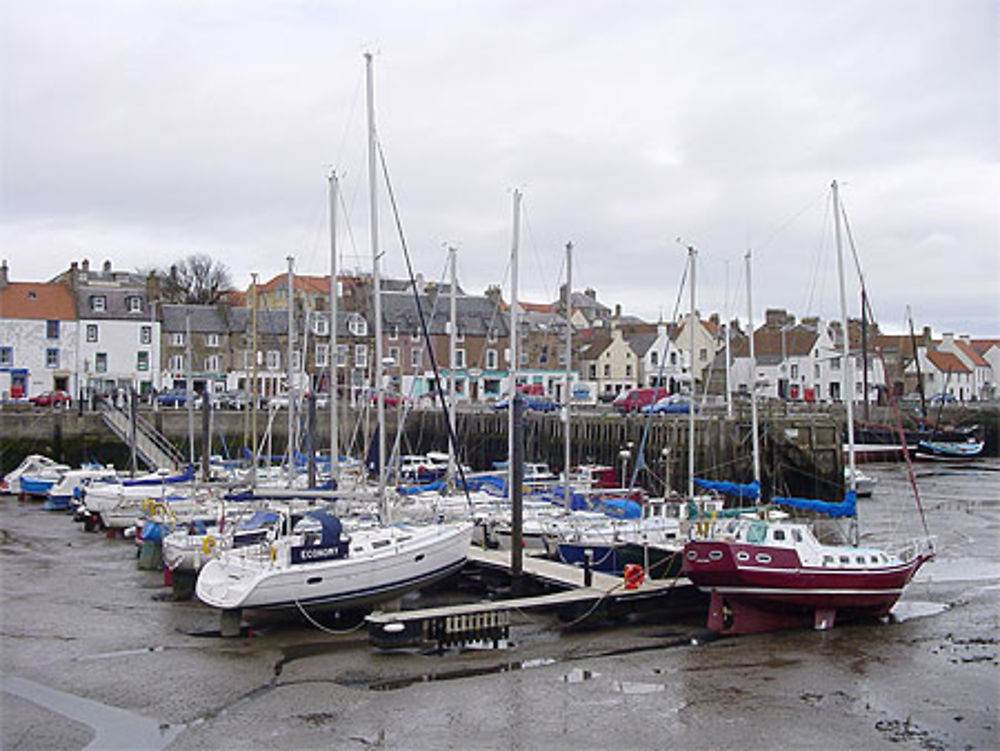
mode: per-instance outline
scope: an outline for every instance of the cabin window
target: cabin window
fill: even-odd
[[[389,540],[374,540],[372,544],[373,549],[380,549],[385,547],[391,544]]]
[[[785,534],[784,530],[774,530],[772,534],[773,540],[778,541],[785,541]]]
[[[864,556],[856,556],[856,563],[863,565],[864,565],[866,561]]]
[[[870,555],[870,561],[873,565],[878,563],[878,558],[876,555],[872,555],[871,557]]]
[[[824,555],[823,558],[823,565],[825,566],[830,565],[834,563],[834,559],[832,555]]]
[[[797,543],[802,542],[802,536],[801,531],[797,529],[793,529],[791,532],[793,540]]]
[[[760,522],[754,522],[748,530],[747,541],[751,543],[761,543],[766,539],[767,531],[767,524]]]
[[[843,555],[839,557],[839,559],[840,563],[845,564],[849,564],[850,562],[850,557],[846,555]]]

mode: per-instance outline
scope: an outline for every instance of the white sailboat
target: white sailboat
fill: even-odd
[[[208,605],[227,610],[246,608],[283,608],[310,605],[344,608],[383,602],[433,582],[460,569],[467,558],[473,526],[469,521],[420,525],[390,524],[386,492],[385,400],[383,387],[380,258],[377,215],[373,67],[372,55],[366,54],[368,129],[368,167],[375,316],[375,385],[379,428],[378,445],[378,482],[379,524],[345,533],[342,521],[326,511],[313,511],[298,520],[288,515],[281,535],[260,545],[228,549],[202,567],[196,585],[196,596]],[[331,280],[332,297],[336,295],[336,280]],[[336,463],[337,444],[334,437],[332,449]],[[336,395],[336,384],[331,378],[331,391]],[[332,410],[336,410],[336,399],[331,399]],[[331,233],[335,230],[331,211]],[[335,240],[331,252],[335,257]]]

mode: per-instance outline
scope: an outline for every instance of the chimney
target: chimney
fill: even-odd
[[[925,345],[930,344],[933,338],[932,335],[932,330],[931,326],[923,326],[923,340]]]
[[[0,265],[0,289],[4,289],[8,286],[9,282],[9,272],[8,265],[5,258]]]
[[[954,349],[955,341],[955,337],[953,332],[942,333],[942,345],[941,347],[943,350]]]
[[[616,303],[614,310],[614,317],[616,320],[621,318],[621,312],[622,312],[620,303]]]
[[[81,266],[83,274],[84,273],[85,274],[89,273],[89,259],[83,259]]]
[[[103,272],[106,274],[110,274],[112,270],[112,264],[110,260],[105,260],[103,264]]]
[[[592,300],[596,301],[596,291],[592,288],[586,288],[584,294]]]

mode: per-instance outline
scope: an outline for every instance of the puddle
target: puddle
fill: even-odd
[[[75,658],[75,661],[82,662],[97,660],[117,658],[119,657],[141,655],[145,654],[163,652],[166,648],[162,646],[149,647],[94,654],[85,655]]]
[[[4,677],[0,686],[2,690],[89,727],[94,731],[95,736],[85,749],[122,748],[122,739],[127,739],[130,747],[154,750],[165,749],[186,726],[173,726],[124,710],[108,706],[95,701],[53,689],[26,679],[14,677]]]
[[[890,612],[890,618],[895,622],[904,622],[912,619],[931,616],[938,615],[950,609],[949,604],[936,603],[921,601],[903,601],[896,604]]]
[[[945,583],[991,581],[1000,580],[1000,563],[992,561],[984,561],[968,559],[937,559],[921,568],[914,579],[914,583]]]
[[[626,681],[615,681],[613,684],[613,690],[626,695],[638,695],[658,693],[665,691],[666,687],[664,684]]]

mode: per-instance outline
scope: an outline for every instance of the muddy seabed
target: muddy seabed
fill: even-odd
[[[323,619],[334,635],[301,622],[261,623],[250,638],[219,639],[217,613],[195,602],[172,602],[159,574],[137,570],[134,544],[84,532],[66,516],[0,496],[0,672],[0,747],[7,749],[245,749],[298,748],[503,749],[711,748],[868,749],[999,748],[1000,675],[1000,461],[958,469],[920,466],[919,486],[930,529],[937,536],[938,560],[924,567],[887,623],[845,624],[825,633],[806,630],[712,640],[697,619],[662,614],[599,628],[566,632],[556,620],[537,616],[514,629],[506,648],[454,650],[441,655],[415,651],[379,652],[368,646],[364,630],[349,630],[358,621]],[[874,542],[900,531],[900,511],[913,508],[902,466],[878,465],[865,468],[880,479],[874,498],[862,501],[862,524]]]

